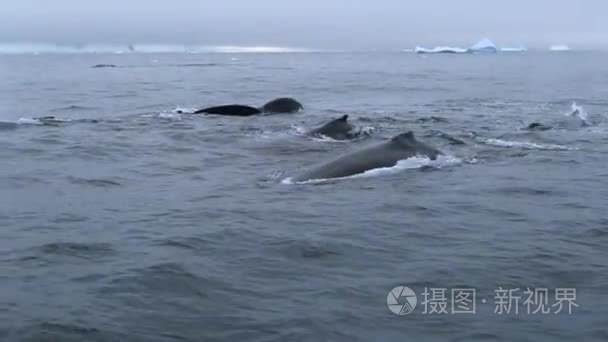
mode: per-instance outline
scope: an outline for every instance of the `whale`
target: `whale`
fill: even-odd
[[[303,105],[294,99],[285,97],[275,99],[267,103],[260,107],[255,107],[246,105],[234,104],[214,106],[201,109],[194,111],[193,114],[210,114],[234,116],[248,116],[265,113],[294,113],[303,109]],[[178,111],[178,113],[182,113],[182,111]]]
[[[552,127],[550,126],[548,126],[538,122],[531,122],[525,129],[525,130],[536,131],[543,131],[552,129]]]
[[[97,64],[91,67],[92,68],[116,68],[117,66],[113,64]]]
[[[201,114],[201,113],[222,115],[243,116],[249,116],[258,114],[263,113],[259,109],[254,107],[243,105],[231,104],[233,105],[225,105],[210,107],[198,110],[193,113],[196,114]]]
[[[271,101],[265,104],[261,107],[261,111],[265,113],[294,113],[299,111],[303,109],[302,104],[292,98],[284,97],[282,98],[278,98]]]
[[[348,122],[348,115],[344,115],[339,118],[334,119],[314,129],[307,131],[306,135],[310,136],[323,137],[328,137],[337,140],[347,140],[355,138],[361,135],[361,131],[356,129],[357,128]]]
[[[433,147],[417,140],[411,130],[393,137],[389,140],[340,157],[334,160],[311,169],[291,179],[293,182],[302,182],[312,180],[328,179],[345,177],[363,173],[369,170],[380,168],[393,167],[401,160],[416,156],[426,156],[434,161],[441,152]]]

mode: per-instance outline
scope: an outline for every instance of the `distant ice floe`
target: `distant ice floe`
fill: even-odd
[[[568,45],[560,44],[558,45],[554,45],[550,46],[549,50],[555,52],[571,51]]]
[[[434,48],[430,48],[432,49],[417,46],[414,51],[419,54],[430,53],[428,54],[447,53],[453,53],[457,54],[468,53],[467,49],[455,47],[442,46],[438,46]]]
[[[526,52],[527,50],[527,48],[523,47],[504,47],[499,50],[502,52]]]
[[[468,52],[475,53],[495,53],[498,51],[496,46],[493,42],[486,38],[484,38],[472,46],[468,49]]]
[[[112,54],[145,53],[301,53],[322,52],[322,50],[295,47],[277,46],[218,46],[196,45],[156,44],[89,44],[71,45],[39,43],[0,43],[0,54],[46,54],[50,53],[59,54],[68,54],[89,53]]]
[[[445,46],[438,46],[434,48],[426,48],[417,46],[414,51],[419,54],[431,54],[450,53],[454,54],[477,53],[496,53],[498,50],[495,44],[490,40],[485,38],[468,48],[453,47]]]
[[[286,47],[272,46],[212,46],[208,47],[203,47],[198,50],[198,52],[204,52],[227,53],[302,53],[319,52],[319,50],[303,48]]]

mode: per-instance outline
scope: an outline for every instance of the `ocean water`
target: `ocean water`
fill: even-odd
[[[608,145],[608,65],[605,52],[588,52],[421,56],[409,53],[165,53],[0,55],[0,341],[404,341],[542,341],[567,340],[604,341],[608,339]],[[411,130],[418,139],[439,148],[445,155],[435,162],[419,157],[400,162],[396,167],[338,180],[293,184],[284,180],[318,164]],[[239,117],[193,115],[176,111],[228,103],[259,105],[278,96],[293,96],[306,107],[302,113]],[[367,138],[349,142],[307,138],[302,132],[346,113],[359,128],[374,132]],[[452,289],[475,289],[475,313],[454,313]],[[391,288],[408,286],[418,296],[415,308],[407,315],[394,314],[387,304],[400,308],[413,297],[391,299]],[[547,291],[547,312],[527,313],[526,289]],[[558,312],[556,296],[567,290],[576,305]],[[500,290],[511,290],[511,310],[501,307]],[[553,127],[542,132],[522,129],[534,121]],[[115,64],[116,68],[91,68],[95,64]],[[536,297],[532,311],[544,301]]]

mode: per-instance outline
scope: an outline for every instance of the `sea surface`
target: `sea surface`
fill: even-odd
[[[532,52],[490,55],[424,55],[384,52],[362,53],[240,53],[0,54],[0,341],[332,341],[607,341],[608,329],[608,52]],[[436,161],[418,157],[399,162],[397,166],[347,178],[295,184],[288,179],[312,167],[408,131],[445,154]],[[282,95],[294,97],[306,107],[300,113],[237,117],[187,114],[197,108],[233,102],[257,106]],[[343,114],[371,136],[346,142],[302,134],[307,130]],[[475,313],[454,313],[452,289],[475,289]],[[416,308],[404,316],[390,310],[413,300],[399,295],[404,285],[417,295]],[[567,293],[574,306],[559,308],[556,295]],[[533,132],[525,129],[533,121],[552,128]],[[510,311],[501,304],[501,292],[510,290]],[[542,293],[526,306],[527,290]],[[113,64],[117,67],[91,68],[96,64]],[[546,301],[545,311],[532,312]]]

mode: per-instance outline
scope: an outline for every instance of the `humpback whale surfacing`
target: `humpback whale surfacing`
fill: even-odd
[[[335,160],[315,168],[307,172],[291,179],[296,182],[299,182],[316,179],[324,179],[344,177],[362,173],[369,170],[379,168],[392,167],[396,165],[398,161],[419,155],[428,157],[434,161],[441,152],[436,149],[417,140],[414,136],[413,132],[409,131],[392,138],[388,141],[353,153],[342,156]]]
[[[343,115],[342,117],[332,120],[328,122],[317,128],[310,130],[306,134],[310,136],[322,136],[331,138],[337,140],[344,140],[353,139],[361,135],[361,130],[357,130],[355,126],[354,126],[348,122],[348,115]]]
[[[242,105],[224,105],[218,106],[210,107],[195,111],[194,114],[206,113],[207,114],[229,115],[236,116],[249,116],[262,113],[259,109],[253,107]]]
[[[299,102],[292,98],[278,98],[269,102],[262,106],[261,111],[267,113],[294,113],[299,111],[304,108]]]
[[[304,108],[299,102],[291,98],[277,98],[267,103],[260,108],[256,108],[251,106],[235,104],[215,106],[197,110],[192,114],[199,114],[203,113],[208,114],[226,115],[233,116],[249,116],[264,113],[294,113]],[[177,112],[181,114],[181,111]]]

